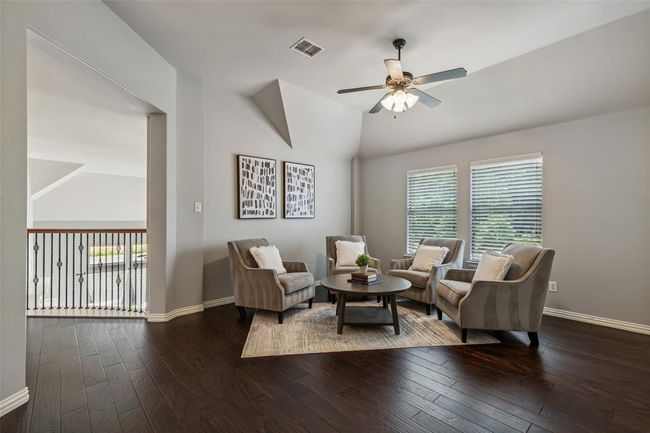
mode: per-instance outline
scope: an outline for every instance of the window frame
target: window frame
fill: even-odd
[[[406,204],[405,208],[406,226],[406,248],[405,250],[407,254],[414,254],[415,250],[411,251],[409,243],[409,233],[410,229],[409,222],[409,177],[416,175],[431,174],[449,172],[454,172],[456,176],[456,180],[455,184],[456,190],[456,210],[455,214],[456,238],[458,235],[458,196],[459,198],[458,189],[459,184],[458,171],[458,166],[455,164],[451,164],[447,165],[420,169],[406,170]]]
[[[543,245],[543,240],[544,232],[543,228],[544,212],[544,163],[543,152],[536,152],[532,153],[515,155],[504,157],[481,160],[470,161],[469,168],[469,192],[468,215],[468,257],[465,262],[476,266],[481,258],[472,258],[473,248],[473,205],[474,201],[473,192],[473,182],[472,169],[476,167],[495,166],[510,163],[517,164],[515,163],[538,159],[541,160],[541,171],[542,175],[541,182],[541,201],[540,232],[540,245]]]

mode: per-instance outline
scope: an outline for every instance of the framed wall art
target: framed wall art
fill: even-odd
[[[241,219],[272,219],[277,217],[277,167],[276,160],[245,155],[237,155],[238,175],[238,217]]]
[[[312,165],[285,161],[283,165],[284,181],[284,218],[292,219],[301,218],[315,218],[315,167]]]

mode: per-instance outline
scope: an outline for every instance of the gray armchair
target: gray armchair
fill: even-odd
[[[449,270],[455,268],[462,268],[464,249],[464,241],[460,239],[436,238],[424,238],[420,240],[420,245],[430,246],[447,247],[449,251],[440,266],[434,266],[430,272],[423,272],[409,269],[413,263],[413,257],[406,257],[402,259],[396,259],[391,261],[390,269],[386,274],[406,279],[411,282],[412,288],[398,295],[425,304],[427,316],[431,314],[431,305],[435,303],[435,287],[439,280],[443,279]]]
[[[536,247],[509,244],[504,248],[503,253],[512,255],[514,259],[504,281],[472,281],[475,271],[459,269],[449,271],[444,279],[437,284],[435,304],[438,312],[438,319],[442,319],[442,312],[448,315],[461,329],[461,340],[466,343],[468,329],[527,331],[532,345],[539,344],[537,333],[541,325],[542,316],[555,250]]]
[[[354,242],[364,242],[364,252],[368,254],[366,235],[339,235],[337,236],[326,236],[327,275],[345,274],[358,271],[360,267],[354,266],[337,266],[337,256],[336,241],[340,240]],[[372,257],[370,259],[369,270],[381,275],[381,263],[379,259]],[[334,303],[334,294],[328,293],[330,300]]]
[[[301,302],[308,301],[311,309],[315,294],[314,279],[303,262],[283,262],[284,267],[288,270],[286,274],[278,275],[274,269],[260,269],[250,252],[250,248],[270,245],[266,239],[248,239],[228,242],[228,247],[234,290],[235,303],[240,313],[245,316],[245,307],[274,311],[278,312],[278,322],[283,323],[283,312]]]

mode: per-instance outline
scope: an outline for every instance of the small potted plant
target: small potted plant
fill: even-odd
[[[367,274],[368,270],[368,266],[370,262],[370,257],[368,254],[364,253],[357,257],[355,264],[360,267],[359,272],[365,274]]]

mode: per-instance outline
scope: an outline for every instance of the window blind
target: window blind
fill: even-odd
[[[426,237],[457,237],[457,170],[456,166],[407,172],[407,249],[410,253],[416,250],[421,238]]]
[[[541,153],[497,161],[472,162],[471,167],[471,211],[470,260],[479,260],[482,253],[487,250],[501,250],[507,243],[514,243],[541,246],[542,240],[542,170],[543,163]]]

